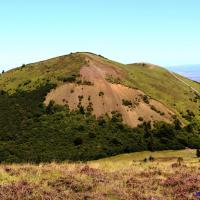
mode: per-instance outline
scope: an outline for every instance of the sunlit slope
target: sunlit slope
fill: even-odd
[[[176,79],[170,72],[163,68],[154,65],[142,63],[143,64],[132,64],[124,66],[128,73],[127,79],[125,83],[130,86],[139,88],[152,97],[162,102],[169,107],[175,111],[179,113],[183,112],[184,114],[188,109],[194,112],[198,117],[199,113],[199,109],[200,103],[196,99],[198,98],[194,91],[189,87],[179,80]],[[186,78],[180,77],[184,79],[189,84],[194,87],[198,90],[200,90],[199,84],[192,81]]]
[[[75,53],[44,61],[25,65],[7,72],[0,74],[0,162],[42,162],[72,160],[92,160],[122,153],[151,150],[182,149],[186,147],[193,148],[199,148],[200,140],[198,127],[193,123],[199,115],[199,108],[200,100],[191,87],[197,87],[195,82],[187,81],[189,85],[185,84],[168,71],[155,65],[145,64],[124,65],[90,53]],[[178,115],[187,127],[181,128],[174,114]],[[151,122],[154,126],[153,130],[149,123],[143,122]]]
[[[62,56],[43,61],[35,63],[24,65],[22,65],[22,66],[9,71],[1,75],[0,76],[0,89],[3,89],[12,93],[16,92],[16,89],[21,90],[29,90],[27,91],[33,90],[42,85],[48,84],[51,83],[55,84],[59,84],[63,83],[63,79],[67,78],[73,74],[77,74],[79,72],[80,68],[86,64],[85,61],[84,57],[79,54],[69,54],[71,55]]]
[[[90,110],[92,114],[98,118],[107,115],[111,116],[113,111],[117,111],[122,114],[123,122],[131,127],[135,127],[140,124],[144,121],[150,121],[153,123],[157,121],[164,121],[169,123],[173,122],[173,117],[174,113],[164,105],[152,99],[148,99],[148,103],[144,101],[144,100],[147,95],[140,90],[124,86],[123,84],[123,80],[126,80],[127,73],[125,69],[119,68],[116,64],[109,61],[102,57],[86,53],[85,54],[81,53],[85,56],[86,63],[88,64],[80,69],[79,75],[74,83],[65,83],[61,86],[56,88],[49,93],[46,97],[45,104],[48,105],[52,100],[60,105],[65,105],[69,106],[70,110],[75,110],[81,106],[86,110]]]
[[[198,90],[199,93],[200,91],[200,83],[197,82],[189,79],[179,74],[176,74],[176,76],[177,76],[191,86],[197,90]]]
[[[199,115],[199,110],[200,102],[197,98],[197,94],[189,87],[182,82],[176,79],[170,72],[165,69],[155,65],[143,63],[125,65],[91,53],[75,53],[50,59],[45,61],[24,65],[0,75],[0,90],[5,90],[11,94],[20,91],[32,91],[41,86],[42,85],[51,84],[62,85],[74,76],[79,76],[81,68],[89,66],[92,63],[97,64],[100,68],[109,69],[104,71],[108,72],[104,78],[111,83],[118,83],[133,88],[137,88],[153,98],[159,101],[180,116],[187,114],[187,110],[193,111],[198,119]],[[199,84],[184,77],[177,75],[191,86],[200,91],[200,84]],[[86,61],[91,60],[90,64]],[[112,69],[112,73],[110,73],[110,69]]]

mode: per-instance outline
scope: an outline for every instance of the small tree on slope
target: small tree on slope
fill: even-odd
[[[200,149],[197,149],[196,151],[196,155],[199,159],[200,155]]]

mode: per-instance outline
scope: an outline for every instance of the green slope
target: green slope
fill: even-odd
[[[4,90],[12,94],[19,90],[31,91],[42,85],[47,84],[54,84],[58,85],[63,84],[63,80],[67,79],[73,75],[78,75],[79,70],[82,66],[87,64],[85,60],[86,55],[93,56],[97,60],[102,63],[106,65],[112,63],[113,65],[122,69],[126,72],[126,76],[123,81],[123,84],[132,87],[140,89],[153,98],[163,103],[175,112],[181,117],[180,113],[186,114],[186,112],[188,109],[195,113],[197,119],[199,116],[199,109],[200,105],[199,101],[194,100],[198,97],[193,90],[174,77],[165,69],[158,66],[153,65],[149,64],[134,64],[126,65],[112,61],[100,56],[94,54],[88,53],[76,53],[65,56],[62,56],[44,61],[26,65],[9,71],[1,75],[0,76],[0,90]],[[178,76],[183,80],[196,89],[200,91],[200,84],[197,83],[179,75]]]
[[[64,83],[74,81],[78,76],[80,67],[87,65],[86,59],[88,55],[106,65],[111,64],[115,67],[122,69],[124,74],[122,83],[131,87],[136,87],[142,90],[154,98],[164,103],[170,108],[176,111],[185,114],[188,109],[193,111],[196,115],[187,119],[192,122],[198,117],[199,98],[194,103],[195,94],[188,87],[184,85],[163,68],[147,65],[136,64],[132,65],[124,65],[93,54],[83,53],[75,53],[67,56],[63,56],[44,61],[26,65],[9,71],[0,75],[0,162],[46,162],[54,160],[60,161],[67,160],[89,160],[124,153],[146,150],[181,149],[187,147],[196,148],[200,148],[200,137],[198,127],[192,125],[182,128],[176,125],[170,125],[163,123],[158,123],[152,130],[148,123],[136,128],[130,128],[123,124],[119,113],[114,113],[112,117],[104,116],[103,118],[97,119],[89,113],[81,109],[71,112],[68,108],[52,104],[46,106],[43,104],[46,94],[53,88]],[[186,79],[191,84],[198,89],[199,85]]]
[[[111,64],[118,68],[122,69],[125,75],[121,83],[129,87],[137,88],[143,91],[150,96],[155,99],[161,102],[176,113],[183,122],[188,123],[184,116],[188,114],[188,110],[194,113],[196,119],[200,120],[200,102],[199,97],[196,92],[189,87],[181,81],[176,79],[168,70],[162,67],[156,65],[145,63],[139,63],[124,65],[126,64],[119,63],[97,55],[89,53],[90,56],[106,65]],[[188,84],[195,89],[200,92],[200,84],[185,77],[177,75],[180,79],[184,81]],[[88,53],[80,53],[85,56],[88,55]]]
[[[200,100],[195,101],[198,97],[193,90],[182,82],[173,77],[171,73],[165,69],[158,66],[153,65],[149,64],[132,64],[124,66],[128,73],[127,80],[125,80],[125,84],[131,87],[136,87],[142,90],[153,98],[157,99],[172,109],[181,117],[180,113],[186,114],[186,112],[188,109],[195,113],[197,118],[199,118],[199,114]],[[179,77],[186,81],[190,85],[200,91],[200,84],[192,81],[184,77]]]
[[[24,65],[15,69],[13,69],[1,75],[0,76],[0,89],[6,90],[7,91],[11,94],[16,92],[16,89],[21,90],[25,90],[29,91],[33,90],[39,86],[49,83],[57,84],[61,84],[63,83],[62,79],[69,77],[74,74],[78,74],[79,70],[82,66],[86,64],[84,57],[80,54],[71,54],[66,56],[62,56],[39,62],[31,64]]]

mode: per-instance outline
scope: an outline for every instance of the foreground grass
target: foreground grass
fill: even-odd
[[[180,151],[144,152],[120,155],[114,157],[86,163],[66,163],[58,164],[54,163],[35,165],[30,164],[16,165],[7,165],[1,164],[0,169],[0,200],[24,200],[28,199],[43,200],[65,199],[76,200],[90,200],[88,199],[107,200],[135,200],[165,200],[176,199],[180,200],[193,199],[197,199],[194,195],[200,188],[200,180],[199,159],[195,157],[195,150],[188,149]],[[150,156],[154,157],[154,161],[142,161],[146,158],[149,158]],[[177,162],[178,157],[182,157],[184,161]]]

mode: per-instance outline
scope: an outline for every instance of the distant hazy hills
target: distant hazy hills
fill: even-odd
[[[174,66],[168,67],[169,69],[173,71],[189,78],[196,81],[200,82],[200,64],[196,64],[194,65],[188,65],[178,66]]]

